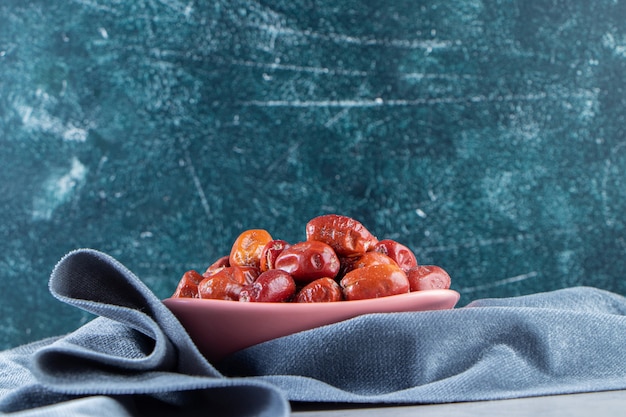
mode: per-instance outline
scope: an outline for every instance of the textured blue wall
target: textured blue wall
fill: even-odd
[[[306,220],[328,211],[356,217],[380,238],[394,238],[415,249],[419,262],[439,264],[448,270],[464,304],[473,298],[516,295],[578,285],[592,285],[625,294],[626,248],[624,229],[626,150],[626,1],[360,1],[42,0],[5,0],[0,3],[0,177],[0,348],[72,330],[90,317],[54,301],[47,291],[47,277],[59,258],[76,247],[91,247],[112,254],[137,274],[161,297],[168,297],[185,269],[201,269],[229,250],[231,242],[245,228],[266,228],[275,237],[295,241],[303,239]]]

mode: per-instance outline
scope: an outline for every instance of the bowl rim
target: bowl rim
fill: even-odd
[[[202,306],[212,305],[214,307],[221,306],[225,309],[232,310],[232,309],[241,310],[245,309],[254,310],[273,310],[277,308],[286,309],[296,309],[300,310],[309,309],[313,310],[318,309],[330,308],[329,305],[334,309],[344,305],[349,308],[363,307],[374,304],[391,304],[395,301],[401,300],[404,301],[423,298],[449,298],[456,297],[456,303],[460,298],[460,293],[453,289],[434,289],[430,290],[422,290],[382,297],[354,300],[345,300],[333,302],[302,303],[292,302],[244,302],[232,300],[192,298],[182,297],[169,297],[162,300],[165,304],[171,303],[176,304],[186,304]]]
[[[259,343],[280,337],[365,315],[374,314],[421,312],[453,309],[460,298],[460,292],[448,289],[418,291],[383,297],[359,300],[331,302],[306,303],[244,302],[215,299],[180,298],[167,298],[162,301],[185,328],[202,353],[211,361],[218,360],[234,352]],[[206,314],[211,314],[212,320],[206,320]],[[215,338],[206,335],[220,335]]]

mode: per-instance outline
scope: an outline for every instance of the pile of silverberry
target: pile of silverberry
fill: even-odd
[[[450,287],[450,276],[437,265],[418,265],[415,255],[409,248],[391,239],[379,240],[359,222],[349,217],[333,214],[329,214],[314,218],[306,224],[306,240],[293,244],[273,238],[264,229],[250,229],[241,233],[232,246],[230,254],[217,260],[202,274],[194,270],[187,271],[180,280],[173,297],[201,298],[231,300],[246,302],[326,302],[374,298],[430,289],[446,289]]]

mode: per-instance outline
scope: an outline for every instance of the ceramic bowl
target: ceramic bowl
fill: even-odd
[[[460,294],[453,290],[429,290],[372,299],[323,303],[257,303],[207,299],[169,298],[163,301],[185,328],[199,349],[209,361],[218,361],[228,355],[237,351],[265,341],[371,313],[411,312],[418,311],[452,309],[459,300]]]

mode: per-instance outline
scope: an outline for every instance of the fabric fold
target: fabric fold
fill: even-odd
[[[40,352],[37,357],[40,367],[53,366],[55,354],[65,355],[69,353],[82,359],[94,359],[96,363],[112,366],[118,363],[125,369],[175,370],[182,373],[221,377],[220,373],[204,359],[174,316],[138,277],[111,256],[91,249],[79,249],[68,254],[59,261],[53,271],[49,283],[50,291],[59,300],[109,320],[101,320],[90,323],[69,337]],[[175,351],[185,353],[175,355]]]
[[[379,403],[436,403],[499,399],[620,389],[626,388],[626,349],[623,344],[626,327],[626,302],[623,296],[592,288],[578,287],[521,297],[477,301],[465,307],[452,310],[360,316],[351,320],[315,329],[293,337],[276,339],[234,354],[219,365],[222,372],[231,375],[254,375],[287,390],[290,400]]]
[[[316,402],[411,404],[457,402],[626,389],[626,349],[623,340],[626,329],[626,299],[620,295],[593,288],[577,287],[513,298],[476,300],[467,306],[449,310],[365,315],[265,342],[233,354],[218,363],[210,364],[202,355],[177,319],[138,277],[111,256],[91,249],[80,249],[63,256],[52,272],[49,289],[59,300],[92,313],[98,317],[69,334],[0,352],[0,413],[19,412],[29,416],[84,415],[87,409],[95,415],[197,415],[198,410],[218,415],[241,416],[289,416],[291,401]]]
[[[78,249],[62,258],[52,272],[49,284],[51,293],[61,301],[92,313],[98,316],[70,334],[47,341],[28,351],[12,350],[4,353],[5,368],[15,372],[0,380],[0,411],[22,411],[27,415],[84,415],[85,410],[99,410],[96,415],[108,416],[121,410],[131,415],[155,415],[196,415],[201,402],[209,410],[221,409],[225,415],[242,416],[248,415],[287,416],[290,409],[288,401],[280,390],[265,381],[243,378],[226,378],[203,357],[176,318],[150,290],[129,270],[109,255],[90,249]],[[243,395],[253,400],[245,408],[240,404]]]

